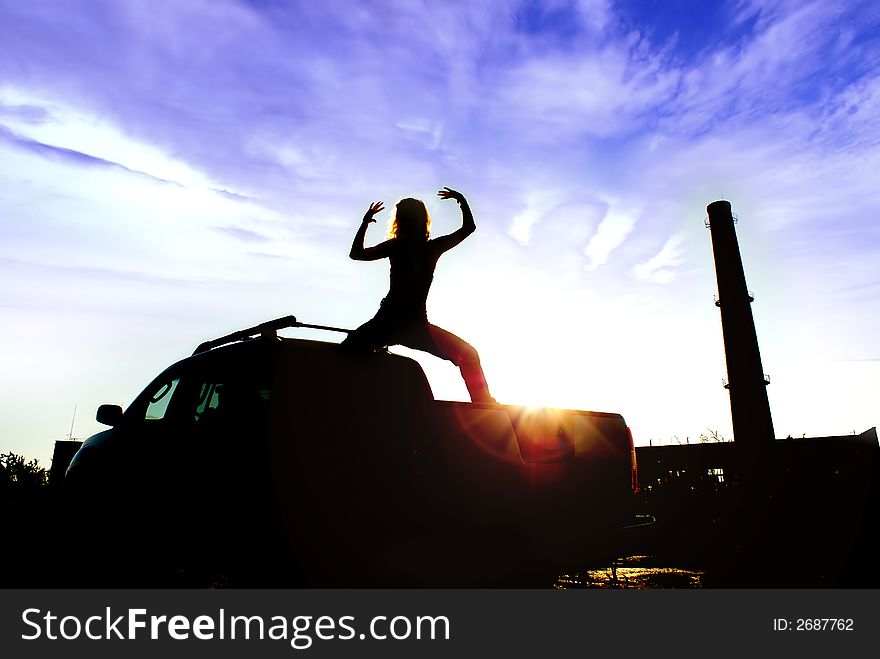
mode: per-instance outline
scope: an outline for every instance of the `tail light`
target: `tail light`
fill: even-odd
[[[631,461],[631,481],[633,494],[639,492],[638,470],[635,447],[634,446],[633,436],[630,427],[626,428],[629,441]]]

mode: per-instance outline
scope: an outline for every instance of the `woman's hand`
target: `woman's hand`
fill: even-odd
[[[374,222],[376,222],[375,215],[385,209],[382,201],[376,201],[378,202],[371,203],[369,209],[365,214],[363,218],[362,223],[367,224]]]
[[[445,188],[437,192],[438,196],[442,199],[454,199],[461,204],[465,199],[463,194],[448,187],[443,187]]]

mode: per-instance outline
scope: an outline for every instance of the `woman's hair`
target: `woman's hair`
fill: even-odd
[[[426,206],[421,200],[413,198],[402,198],[395,206],[390,215],[388,233],[388,239],[400,238],[407,239],[420,237],[429,238],[431,220]]]

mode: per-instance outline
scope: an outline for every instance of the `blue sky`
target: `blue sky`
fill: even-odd
[[[478,347],[493,393],[502,401],[622,412],[640,443],[698,436],[708,428],[730,435],[725,366],[705,206],[722,197],[733,202],[764,363],[777,436],[843,434],[877,425],[880,359],[874,334],[880,291],[880,187],[880,14],[872,2],[790,1],[371,2],[192,1],[184,2],[0,2],[0,361],[3,365],[0,448],[48,460],[53,440],[66,434],[77,405],[76,437],[98,431],[93,412],[100,402],[127,404],[156,373],[210,337],[293,312],[304,321],[354,327],[370,317],[387,289],[387,264],[348,261],[350,239],[369,201],[419,195],[429,203],[436,233],[452,231],[459,221],[455,205],[436,201],[435,190],[447,185],[466,193],[477,217],[478,233],[441,260],[429,302],[430,318]],[[467,397],[454,366],[420,355],[438,398]],[[383,237],[374,224],[367,242]]]

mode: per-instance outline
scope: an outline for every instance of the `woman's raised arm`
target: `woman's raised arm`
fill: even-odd
[[[475,231],[476,227],[472,212],[463,194],[444,186],[444,189],[438,191],[438,196],[442,199],[455,199],[459,204],[462,215],[462,226],[452,233],[439,237],[433,241],[443,252],[454,247]]]
[[[370,204],[368,211],[365,214],[353,240],[350,252],[350,258],[361,261],[368,261],[377,260],[388,256],[389,252],[388,248],[390,241],[385,241],[373,247],[365,248],[364,243],[366,232],[369,224],[376,221],[374,216],[379,212],[384,210],[383,202],[379,201]]]

